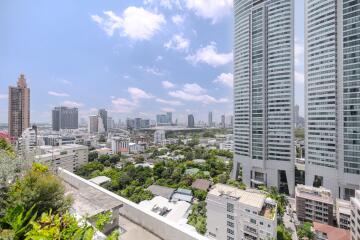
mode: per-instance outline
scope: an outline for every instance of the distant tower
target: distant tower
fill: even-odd
[[[98,115],[99,115],[102,120],[104,127],[104,128],[107,133],[108,129],[108,115],[106,109],[99,109]]]
[[[52,128],[54,131],[58,131],[62,129],[78,129],[78,108],[60,107],[55,107],[52,111]]]
[[[222,115],[221,118],[221,127],[224,128],[226,127],[225,115]]]
[[[188,126],[189,128],[193,128],[195,125],[194,117],[193,114],[189,114],[188,117]]]
[[[88,130],[90,134],[93,134],[98,133],[99,127],[99,120],[98,122],[99,117],[96,115],[91,115],[93,116],[89,116]]]
[[[211,127],[213,126],[213,117],[212,112],[209,112],[208,115],[208,126]]]
[[[9,86],[8,119],[9,127],[9,133],[11,137],[19,138],[24,130],[30,127],[30,90],[27,86],[25,77],[22,73],[17,81],[17,87]]]

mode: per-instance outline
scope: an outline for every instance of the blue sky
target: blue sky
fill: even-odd
[[[232,114],[232,20],[232,0],[110,0],[106,1],[84,0],[40,1],[8,0],[0,2],[0,81],[0,122],[7,122],[7,89],[9,85],[15,85],[19,74],[24,72],[31,90],[31,120],[38,122],[51,122],[51,108],[58,105],[78,106],[82,117],[95,113],[98,108],[107,108],[113,118],[138,117],[154,118],[155,114],[167,111],[174,111],[174,116],[184,122],[188,113],[194,113],[196,120],[206,119],[208,111],[213,111],[217,122],[220,118],[220,114]],[[296,4],[295,31],[296,45],[295,49],[296,67],[295,81],[296,85],[296,102],[303,106],[303,0],[295,0]]]

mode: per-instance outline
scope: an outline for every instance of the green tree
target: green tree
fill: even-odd
[[[51,209],[56,213],[59,212],[63,212],[67,210],[71,204],[71,200],[69,197],[65,197],[64,194],[65,190],[60,179],[55,176],[49,172],[48,168],[42,165],[34,163],[32,169],[27,172],[24,177],[19,179],[10,187],[9,191],[8,202],[8,206],[21,205],[27,210],[31,209],[35,204],[35,210],[40,214],[47,212]]]
[[[283,224],[279,224],[277,227],[277,240],[291,240],[292,238],[290,231],[287,231],[284,226]]]
[[[3,150],[9,154],[13,155],[14,153],[14,151],[10,143],[4,138],[0,138],[0,150]]]
[[[92,172],[96,170],[103,171],[104,167],[104,165],[96,161],[94,161],[86,164],[76,169],[75,172],[78,175],[87,178],[91,175]]]
[[[90,151],[92,152],[89,152],[88,159],[89,162],[92,162],[98,159],[98,152],[94,151]]]
[[[311,228],[312,228],[312,223],[308,222],[306,222],[302,224],[297,230],[297,232],[299,239],[301,239],[305,237],[306,237],[310,240],[314,239],[315,236]]]

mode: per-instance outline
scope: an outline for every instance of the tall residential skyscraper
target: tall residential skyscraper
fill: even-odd
[[[189,128],[193,128],[195,126],[195,122],[193,114],[189,114],[188,117],[188,126]]]
[[[300,118],[299,113],[299,105],[295,105],[294,108],[294,121],[295,127],[299,127],[299,116]]]
[[[243,178],[244,183],[252,187],[260,185],[275,186],[281,191],[294,195],[294,176],[293,117],[294,95],[293,89],[294,69],[293,57],[294,41],[294,5],[293,0],[234,0],[235,23],[234,62],[234,127],[235,153],[233,177],[237,177],[239,167],[242,166]]]
[[[168,120],[169,124],[172,125],[172,112],[168,112],[166,113]]]
[[[107,109],[99,109],[98,114],[101,118],[104,126],[105,131],[108,131],[108,114],[106,110]]]
[[[211,127],[213,126],[213,117],[212,112],[209,112],[208,115],[208,126]]]
[[[360,2],[355,0],[305,0],[305,67],[306,103],[305,107],[306,123],[306,137],[305,141],[306,153],[305,179],[307,185],[322,185],[331,190],[334,196],[346,199],[355,194],[355,189],[359,189],[360,181],[360,17]]]
[[[24,130],[30,127],[30,90],[27,86],[25,75],[21,74],[17,82],[17,87],[9,86],[9,89],[8,114],[9,134],[12,137],[19,138]]]
[[[221,127],[224,128],[226,127],[226,124],[225,115],[221,115]]]
[[[52,128],[54,131],[58,131],[62,129],[78,129],[78,108],[71,108],[62,106],[60,107],[55,107],[52,111]]]
[[[91,134],[97,134],[99,129],[99,116],[97,115],[91,115],[90,117],[89,115],[88,131]]]

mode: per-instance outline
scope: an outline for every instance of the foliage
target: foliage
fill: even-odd
[[[90,162],[97,160],[98,156],[98,152],[94,151],[90,151],[92,152],[89,152],[88,159],[89,163]]]
[[[4,138],[0,138],[0,150],[4,150],[7,154],[11,155],[15,155],[13,154],[15,153],[10,143]]]
[[[37,215],[34,211],[35,204],[33,207],[31,207],[27,212],[22,205],[18,205],[15,207],[11,207],[7,209],[5,215],[0,220],[0,235],[0,239],[2,239],[2,232],[1,228],[7,230],[7,235],[11,235],[13,239],[22,239],[27,231],[30,229],[30,222],[31,222],[35,219]]]
[[[205,200],[207,196],[207,191],[197,189],[193,189],[194,197],[198,199],[200,201],[205,201]]]
[[[26,239],[40,240],[44,239],[48,240],[53,239],[63,240],[67,239],[76,240],[80,239],[85,240],[92,240],[94,233],[94,228],[91,226],[84,223],[83,222],[83,226],[79,226],[77,221],[75,217],[68,213],[62,215],[58,214],[53,215],[50,210],[50,212],[42,214],[40,218],[36,221],[32,221],[32,230],[26,234]]]
[[[292,238],[291,233],[285,229],[284,225],[283,224],[279,224],[277,227],[277,240],[291,240]]]
[[[285,215],[284,214],[287,203],[287,201],[285,195],[279,193],[277,188],[275,187],[270,187],[268,191],[267,196],[268,197],[276,201],[277,205],[277,213],[281,216]]]
[[[76,169],[75,172],[76,174],[82,176],[86,178],[89,178],[90,174],[94,171],[96,170],[103,171],[104,169],[104,165],[96,161],[95,161],[84,165]]]
[[[139,186],[135,186],[131,185],[127,187],[124,190],[120,191],[120,195],[136,203],[138,203],[145,200],[149,200],[153,198],[154,196],[149,190],[145,190],[145,189]]]
[[[199,233],[204,234],[206,233],[206,202],[202,201],[201,202],[193,204],[191,213],[189,215],[187,224],[194,226]]]
[[[243,190],[246,190],[246,185],[243,183],[233,179],[229,179],[228,181],[227,179],[227,184],[231,186],[233,186]]]
[[[139,164],[140,163],[144,163],[145,159],[144,156],[140,155],[137,155],[133,158],[135,159],[135,163]]]
[[[101,213],[96,215],[96,220],[95,224],[96,228],[100,230],[101,231],[102,231],[107,223],[112,219],[112,215],[111,211],[107,211],[103,213]]]
[[[33,164],[32,169],[27,172],[24,177],[19,179],[9,188],[7,204],[8,206],[21,205],[26,209],[30,209],[36,204],[35,210],[40,214],[48,211],[51,209],[55,212],[61,212],[66,211],[71,204],[71,199],[64,196],[65,189],[61,182],[57,177],[50,173],[48,169],[44,166],[39,164]]]
[[[312,227],[312,223],[308,222],[306,222],[302,224],[297,230],[297,232],[299,239],[301,239],[305,237],[306,237],[310,240],[314,239],[315,236],[311,229]]]
[[[305,133],[305,132],[304,128],[296,128],[295,131],[295,138],[300,139],[304,139]]]

